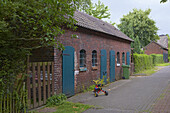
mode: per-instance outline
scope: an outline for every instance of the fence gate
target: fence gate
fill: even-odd
[[[29,76],[27,77],[27,81],[28,99],[28,104],[29,109],[35,108],[41,106],[46,103],[47,98],[48,98],[53,95],[54,95],[54,63],[52,62],[33,62],[28,64],[27,72]]]
[[[110,82],[114,82],[115,80],[115,51],[111,50],[110,53]]]
[[[107,78],[107,53],[105,49],[102,49],[101,52],[101,77],[99,78],[103,79],[104,76],[104,81],[106,85],[107,80],[106,82]]]
[[[74,48],[70,46],[66,46],[64,51],[63,52],[63,79],[62,77],[63,83],[63,92],[66,96],[70,96],[74,95]]]

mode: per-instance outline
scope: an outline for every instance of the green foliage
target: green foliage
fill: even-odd
[[[87,110],[88,109],[96,107],[95,106],[78,103],[76,103],[65,101],[64,100],[63,104],[51,107],[46,107],[36,110],[28,112],[31,113],[37,113],[42,112],[47,110],[45,109],[49,109],[49,111],[52,110],[53,112],[54,113],[81,113]]]
[[[164,3],[168,1],[169,0],[161,0],[160,3]]]
[[[139,10],[135,9],[133,9],[133,11],[128,13],[128,14],[123,16],[123,18],[121,18],[121,21],[119,25],[118,26],[119,29],[129,37],[133,39],[134,41],[134,43],[132,43],[131,47],[134,48],[134,52],[140,53],[138,48],[142,48],[144,47],[152,41],[155,41],[160,38],[159,37],[157,34],[158,29],[155,24],[156,24],[155,21],[149,18],[149,15],[151,11],[151,9],[149,9],[144,11],[140,9]]]
[[[57,106],[52,107],[48,107],[48,109],[52,108],[50,109],[55,110],[56,108],[56,111],[52,113],[81,113],[85,111],[90,108],[94,108],[94,106],[90,105],[83,104],[79,103],[74,103],[66,101],[62,104]],[[36,110],[32,112],[29,113],[38,113],[42,111],[47,111],[42,109],[46,109],[46,107],[39,110]]]
[[[149,69],[153,67],[153,58],[151,56],[144,54],[134,54],[133,56],[134,58],[135,72],[139,72],[144,70]]]
[[[65,103],[61,105],[57,107],[57,108],[56,112],[53,113],[81,113],[90,108],[95,107],[91,105],[87,105],[79,103],[65,102],[63,102]]]
[[[144,50],[140,50],[140,54],[144,54],[145,51]]]
[[[151,54],[151,55],[153,58],[153,62],[154,66],[157,64],[162,64],[164,62],[163,59],[163,55],[161,54]]]
[[[170,57],[168,57],[169,62],[170,61]]]
[[[95,4],[91,3],[88,5],[90,6],[85,9],[84,8],[84,12],[95,17],[100,19],[107,18],[109,19],[111,14],[109,14],[111,13],[107,11],[109,11],[108,6],[106,6],[102,3],[100,2],[102,1],[98,0],[98,1],[97,5],[95,2]]]
[[[132,45],[133,48],[134,46],[134,50],[133,51],[137,53],[140,53],[141,48],[140,50],[141,46],[140,48],[141,45],[138,37],[137,36],[134,40],[134,43],[130,44]]]
[[[90,0],[79,0],[79,3],[78,10],[83,11],[87,10],[90,6],[92,3],[92,1]]]
[[[56,106],[60,105],[64,103],[64,100],[65,102],[67,98],[64,94],[61,94],[57,95],[53,95],[53,96],[48,98],[47,101],[46,105],[49,106]]]
[[[22,75],[20,76],[16,79],[15,80],[15,84],[2,93],[1,91],[0,98],[0,112],[7,113],[11,112],[12,111],[18,113],[23,112],[21,113],[26,113],[27,107],[27,96],[26,83],[24,82],[25,80],[26,75]]]
[[[169,66],[170,64],[170,63],[165,63],[161,64],[156,64],[156,66]]]
[[[93,85],[89,86],[89,87],[85,89],[85,87],[83,85],[82,91],[84,92],[93,91],[95,87],[95,85]]]
[[[140,72],[144,70],[147,70],[152,68],[158,64],[163,63],[163,55],[157,54],[145,55],[147,54],[135,54],[133,55],[134,59],[135,71],[136,73]]]
[[[156,68],[156,67],[150,68],[151,69],[143,70],[143,71],[140,71],[134,74],[136,74],[140,76],[149,76],[156,72],[160,69]],[[142,74],[140,75],[140,74]]]
[[[65,33],[64,28],[70,28],[76,31],[76,27],[74,25],[76,22],[73,17],[74,15],[74,11],[79,7],[84,5],[85,6],[87,2],[82,3],[83,0],[0,0],[0,87],[0,94],[4,95],[5,94],[10,91],[11,88],[13,88],[16,78],[20,73],[25,73],[27,61],[27,56],[30,55],[30,51],[37,48],[49,46],[54,46],[60,50],[64,50],[64,46],[58,41],[57,37]]]

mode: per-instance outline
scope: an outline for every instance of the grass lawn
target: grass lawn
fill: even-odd
[[[50,107],[45,107],[41,109],[30,112],[31,113],[46,113],[46,111],[49,113],[81,113],[90,108],[91,108],[95,107],[91,105],[87,105],[79,103],[74,103],[66,101],[61,105]],[[52,112],[49,112],[50,111]]]

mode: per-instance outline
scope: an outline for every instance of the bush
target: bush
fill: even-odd
[[[65,102],[67,98],[65,95],[66,94],[60,94],[58,95],[53,95],[53,96],[48,98],[47,101],[47,106],[57,106],[63,104],[63,102]]]
[[[149,55],[143,54],[134,54],[133,56],[134,58],[135,72],[139,72],[144,70],[152,68],[154,66],[156,66],[156,64],[160,64],[163,63],[163,55],[159,54],[153,54]]]
[[[143,71],[143,70],[152,68],[153,66],[153,57],[149,55],[143,54],[134,54],[133,56],[134,58],[135,72]]]
[[[156,66],[156,64],[160,64],[164,62],[163,59],[163,55],[161,54],[151,54],[151,55],[153,58],[153,65]]]
[[[170,57],[168,57],[169,63],[170,61]]]

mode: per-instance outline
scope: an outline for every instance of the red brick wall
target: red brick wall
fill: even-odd
[[[87,29],[80,28],[76,31],[66,30],[66,33],[56,40],[60,40],[64,45],[65,46],[71,46],[75,48],[75,53],[77,57],[77,62],[75,68],[75,70],[79,70],[79,58],[80,54],[79,53],[81,49],[84,49],[86,52],[86,63],[87,71],[83,72],[79,72],[79,74],[77,75],[75,75],[75,91],[76,93],[81,91],[84,88],[82,87],[87,87],[93,84],[92,80],[101,78],[100,77],[100,50],[102,49],[106,49],[107,53],[107,75],[109,78],[109,70],[110,66],[109,59],[109,54],[110,50],[114,50],[116,55],[117,52],[120,52],[120,62],[121,66],[119,67],[115,66],[116,72],[116,80],[120,79],[121,78],[122,64],[122,54],[124,51],[125,55],[125,64],[126,62],[126,52],[131,52],[130,41],[128,41],[111,36],[106,35],[102,33],[92,31]],[[54,57],[55,61],[55,71],[56,81],[55,79],[56,84],[55,85],[57,93],[61,93],[62,91],[62,59],[61,52],[55,49]],[[98,68],[97,70],[93,70],[92,67],[92,51],[95,50],[97,51],[97,58]],[[78,39],[72,39],[71,36],[73,33],[77,35],[78,35]],[[115,65],[117,64],[115,59]]]
[[[149,55],[152,54],[163,54],[163,49],[157,44],[153,42],[151,43],[147,46],[146,46],[145,50],[145,54]]]

